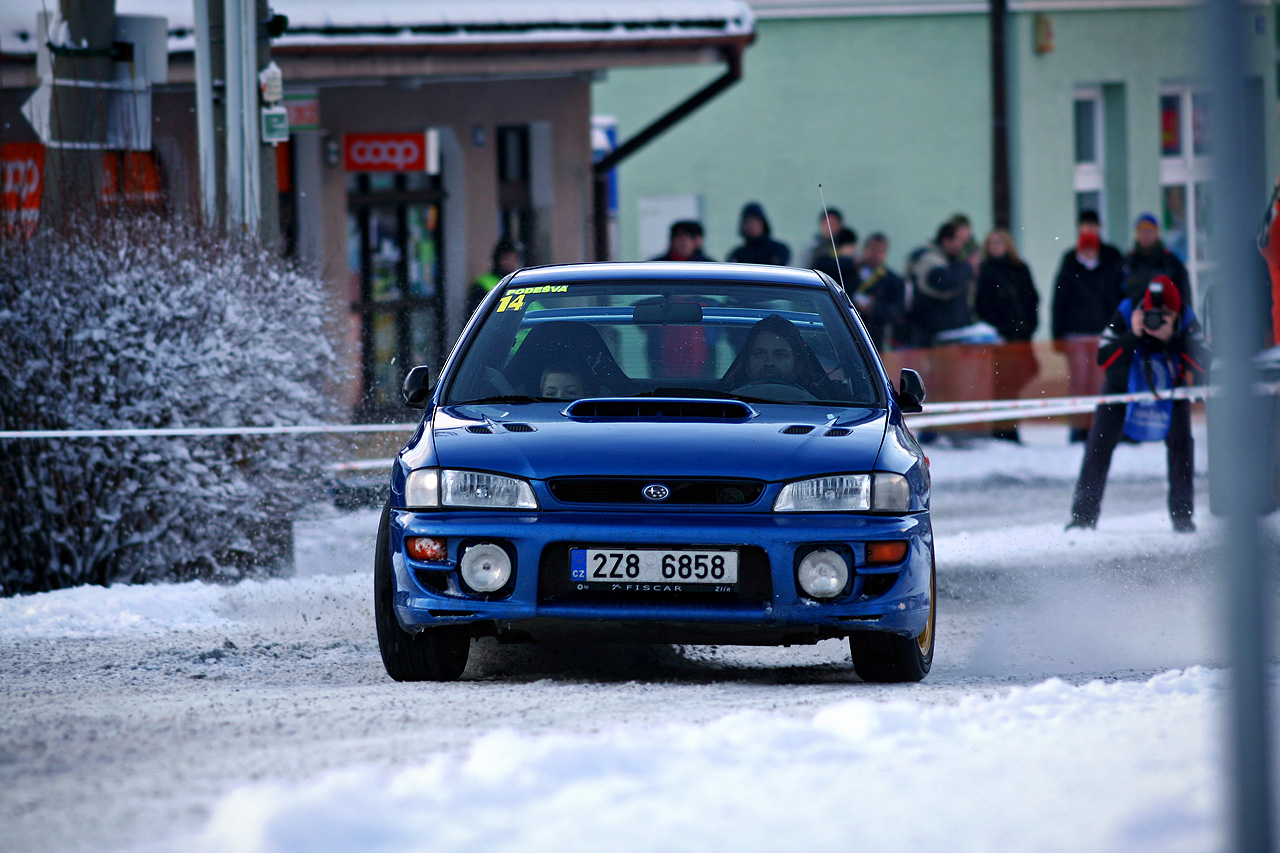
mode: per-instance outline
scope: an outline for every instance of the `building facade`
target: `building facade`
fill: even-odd
[[[892,239],[891,258],[899,266],[909,249],[929,239],[941,222],[958,211],[970,216],[979,239],[995,222],[993,147],[996,132],[991,19],[994,3],[968,1],[752,0],[758,35],[742,83],[619,170],[620,258],[648,257],[671,213],[696,214],[705,222],[708,253],[723,258],[737,241],[738,210],[750,199],[763,203],[776,235],[800,258],[816,232],[821,193],[863,235],[882,230]],[[1213,277],[1213,259],[1205,251],[1212,168],[1212,108],[1206,95],[1196,5],[1178,0],[1009,0],[1003,23],[1010,229],[1046,303],[1061,254],[1074,243],[1076,212],[1085,207],[1101,212],[1106,239],[1125,248],[1135,216],[1149,210],[1163,222],[1168,245],[1185,258],[1195,280],[1197,306]],[[1277,170],[1276,11],[1272,3],[1245,4],[1240,20],[1250,44],[1248,89],[1258,211],[1263,210]],[[594,86],[595,111],[615,118],[623,135],[658,107],[662,92],[698,85],[707,72],[666,68],[650,77],[619,69]]]
[[[355,6],[330,0],[278,0],[271,10],[289,16],[288,29],[271,43],[271,56],[282,72],[284,104],[292,123],[287,140],[262,150],[275,166],[281,226],[285,249],[321,274],[351,351],[353,381],[341,393],[356,418],[401,417],[399,383],[411,365],[438,367],[469,316],[468,287],[489,268],[498,241],[515,242],[526,264],[578,262],[594,258],[597,211],[592,119],[592,83],[610,69],[658,70],[675,65],[736,68],[754,36],[754,18],[742,0],[493,3],[477,1]],[[116,0],[116,16],[162,20],[167,40],[167,72],[149,87],[149,138],[139,151],[104,150],[104,160],[121,160],[145,177],[146,192],[122,191],[132,202],[179,214],[201,216],[193,4]],[[0,9],[0,160],[37,164],[41,138],[21,110],[47,74],[37,56],[45,36],[36,31],[40,0],[21,0]]]

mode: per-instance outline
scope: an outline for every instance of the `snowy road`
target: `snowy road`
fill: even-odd
[[[795,649],[483,646],[459,684],[399,686],[385,677],[373,635],[369,570],[377,512],[336,513],[299,529],[297,578],[225,588],[201,585],[73,590],[0,602],[0,837],[5,851],[152,850],[734,850],[851,849],[1217,850],[1223,847],[1217,730],[1221,704],[1214,555],[1217,525],[1208,512],[1202,475],[1198,534],[1174,536],[1164,510],[1163,447],[1121,447],[1098,532],[1063,532],[1080,446],[1067,446],[1063,429],[1024,429],[1029,444],[932,449],[940,602],[935,669],[921,686],[869,686],[853,678],[842,642]],[[1280,539],[1280,519],[1272,516],[1267,534]]]

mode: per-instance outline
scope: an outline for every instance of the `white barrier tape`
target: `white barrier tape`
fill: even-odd
[[[924,412],[906,415],[909,425],[914,428],[956,425],[979,422],[1017,420],[1023,418],[1044,417],[1091,412],[1100,404],[1116,404],[1153,399],[1150,391],[1108,395],[1025,400],[981,401],[924,405]],[[1199,401],[1221,393],[1217,386],[1176,388],[1171,394],[1172,398]],[[1256,384],[1254,392],[1266,395],[1280,394],[1280,382]]]
[[[418,423],[406,424],[329,424],[263,427],[168,428],[142,428],[63,430],[0,430],[0,438],[48,439],[126,437],[181,437],[247,435],[284,435],[391,432],[411,433],[419,427]]]

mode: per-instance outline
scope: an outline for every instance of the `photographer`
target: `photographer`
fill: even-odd
[[[1204,375],[1209,355],[1199,323],[1190,307],[1183,304],[1182,293],[1169,277],[1161,275],[1152,279],[1138,304],[1126,297],[1101,336],[1098,360],[1104,371],[1103,395],[1150,390],[1152,398],[1127,404],[1105,404],[1097,407],[1086,442],[1084,458],[1072,505],[1072,519],[1066,528],[1092,529],[1096,526],[1112,454],[1122,432],[1134,441],[1166,441],[1169,490],[1168,503],[1175,532],[1194,532],[1193,443],[1190,426],[1190,402],[1171,399],[1172,389],[1189,383],[1191,374]]]

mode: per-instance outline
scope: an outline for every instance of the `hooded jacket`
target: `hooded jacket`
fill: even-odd
[[[762,206],[756,202],[750,202],[744,206],[740,215],[739,234],[746,241],[732,250],[727,257],[727,262],[740,263],[777,265],[784,266],[790,262],[790,249],[786,244],[772,239],[770,224]],[[747,237],[743,229],[747,217],[758,217],[764,225],[762,234],[757,237]]]

